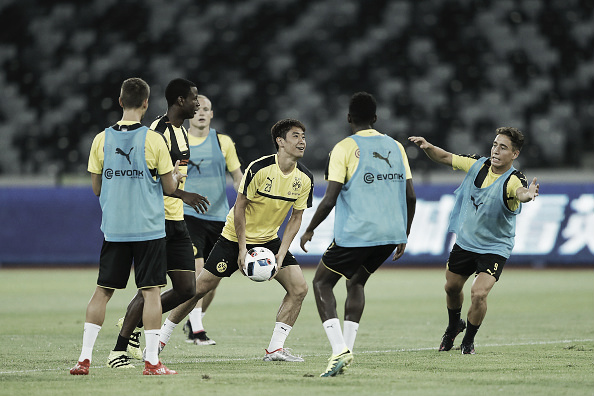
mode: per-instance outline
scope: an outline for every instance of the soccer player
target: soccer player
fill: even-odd
[[[174,193],[164,197],[166,241],[166,253],[167,273],[172,283],[172,288],[162,293],[161,302],[163,312],[167,312],[193,296],[196,289],[194,257],[192,243],[184,219],[183,203],[187,204],[195,210],[203,213],[207,210],[208,200],[199,194],[184,191],[184,184],[180,183],[179,187]],[[166,88],[165,95],[168,106],[167,113],[154,121],[151,125],[151,129],[159,133],[165,138],[170,150],[170,161],[175,162],[180,161],[180,170],[186,174],[190,153],[187,130],[183,126],[184,120],[193,118],[199,107],[197,87],[193,82],[180,78],[170,81]],[[139,343],[140,332],[139,328],[144,301],[141,293],[137,293],[128,306],[125,318],[119,321],[120,332],[113,352],[118,352],[120,357],[125,356],[126,350],[135,358],[142,359],[142,353]],[[127,363],[120,359],[107,362],[110,367],[121,367]]]
[[[307,252],[305,244],[312,239],[315,229],[335,207],[334,239],[323,255],[313,279],[313,288],[318,311],[325,331],[332,347],[332,352],[326,371],[319,376],[330,377],[342,373],[353,360],[352,352],[365,304],[364,287],[370,276],[391,256],[394,261],[403,256],[415,211],[416,199],[408,159],[403,146],[392,138],[375,130],[373,126],[377,119],[375,98],[367,92],[358,92],[351,97],[347,119],[353,134],[336,144],[331,153],[326,172],[328,184],[325,194],[312,219],[301,238],[301,248]],[[342,331],[336,308],[336,301],[333,289],[342,275],[346,278],[347,294],[345,303],[344,334]]]
[[[524,142],[524,136],[518,129],[510,127],[497,128],[489,157],[455,155],[431,144],[422,137],[412,136],[408,139],[417,145],[434,161],[468,173],[455,193],[456,201],[450,217],[449,231],[456,233],[456,241],[450,253],[446,266],[446,302],[449,318],[449,323],[442,337],[439,351],[448,351],[453,347],[456,336],[467,328],[461,344],[461,354],[475,354],[474,343],[475,336],[486,315],[488,294],[499,279],[504,266],[513,249],[516,224],[516,216],[521,212],[521,204],[534,200],[539,194],[539,186],[535,177],[528,187],[526,177],[513,167],[513,162],[519,155]],[[460,315],[464,297],[463,286],[472,274],[476,274],[471,289],[471,304],[468,311],[466,324]]]
[[[242,177],[241,165],[233,141],[228,135],[222,134],[209,126],[214,115],[211,101],[205,95],[197,95],[200,106],[196,114],[190,121],[189,135],[190,157],[188,167],[188,176],[185,182],[185,190],[202,194],[208,196],[211,203],[207,213],[197,213],[190,205],[184,204],[184,218],[194,246],[194,254],[196,274],[199,274],[204,266],[204,262],[222,231],[229,208],[226,192],[226,169],[233,178],[233,187],[237,190]],[[189,318],[184,326],[187,336],[187,342],[197,345],[213,345],[217,343],[208,337],[201,320],[215,295],[214,289],[196,303],[192,299],[184,304],[188,304],[187,308],[193,308],[189,314]],[[171,322],[170,327],[176,327]],[[169,340],[161,339],[165,343]]]
[[[165,217],[163,203],[163,193],[173,193],[184,175],[179,172],[179,162],[173,168],[166,143],[160,135],[139,124],[148,109],[150,89],[147,83],[139,78],[129,78],[122,83],[119,102],[123,109],[122,119],[115,125],[106,129],[95,137],[91,147],[88,169],[91,174],[93,192],[99,197],[102,210],[101,229],[105,235],[101,251],[97,287],[87,307],[83,338],[83,347],[78,362],[69,372],[74,375],[88,375],[94,344],[105,318],[106,305],[116,289],[125,289],[134,261],[135,281],[141,295],[146,302],[141,311],[145,329],[147,355],[143,375],[177,374],[163,365],[158,358],[158,344],[161,313],[160,288],[166,283],[165,248]],[[133,367],[128,361],[126,367]]]
[[[303,211],[312,205],[313,177],[310,171],[297,161],[303,157],[306,146],[305,135],[305,127],[300,121],[293,119],[284,119],[277,122],[271,129],[272,139],[277,150],[277,154],[262,157],[249,165],[241,181],[235,204],[226,217],[226,222],[222,232],[197,279],[197,291],[194,299],[199,299],[217,287],[222,278],[231,276],[234,272],[243,267],[248,249],[257,246],[263,246],[275,253],[279,269],[275,278],[286,291],[276,317],[276,322],[271,340],[265,352],[264,361],[279,361],[302,362],[303,358],[293,355],[283,346],[298,316],[308,288],[298,263],[288,249],[300,227]],[[178,324],[189,312],[182,305],[171,312],[167,320]],[[290,210],[292,211],[281,240],[276,234]],[[163,324],[162,331],[167,327]]]

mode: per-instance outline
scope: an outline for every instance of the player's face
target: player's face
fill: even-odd
[[[302,158],[306,147],[305,133],[301,128],[294,126],[287,133],[285,138],[280,138],[279,148],[283,147],[286,153],[291,155],[296,158]]]
[[[213,117],[212,105],[209,99],[203,97],[199,97],[198,100],[200,106],[194,117],[190,120],[190,124],[194,127],[200,129],[210,128],[210,123]]]
[[[190,91],[187,96],[183,101],[182,108],[184,115],[184,119],[192,119],[198,110],[200,105],[198,101],[198,92],[196,87],[191,87]]]
[[[491,162],[493,171],[498,174],[503,173],[511,167],[513,162],[520,152],[513,149],[511,139],[507,136],[502,134],[498,134],[493,142],[491,150]]]

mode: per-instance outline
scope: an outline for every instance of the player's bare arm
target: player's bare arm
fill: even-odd
[[[416,209],[416,195],[413,183],[412,178],[406,180],[406,192],[407,214],[407,222],[406,235],[409,236],[410,232]]]
[[[326,218],[335,206],[336,204],[337,198],[342,188],[343,184],[335,181],[329,181],[324,197],[318,206],[306,230],[301,237],[300,241],[300,245],[303,251],[308,252],[304,245],[313,238],[314,231]]]
[[[243,193],[238,192],[235,204],[233,208],[234,214],[234,223],[235,231],[238,241],[239,251],[237,264],[240,269],[244,267],[245,261],[245,257],[247,253],[246,240],[246,219],[245,214],[246,208],[250,201]],[[243,271],[239,271],[244,275]]]
[[[422,149],[429,158],[435,162],[450,166],[452,166],[452,153],[444,150],[430,143],[423,137],[412,136],[407,139],[414,143]]]
[[[406,191],[407,213],[407,224],[406,235],[409,236],[414,216],[416,209],[416,195],[413,184],[412,179],[407,179],[406,183]],[[394,253],[391,260],[395,261],[402,257],[406,247],[406,242],[398,244]]]
[[[231,172],[230,173],[232,177],[233,181],[233,186],[236,192],[237,191],[238,191],[241,180],[243,176],[243,171],[242,173],[241,168],[237,168],[237,169]]]
[[[532,181],[528,188],[523,187],[519,187],[516,191],[516,195],[520,201],[524,203],[535,200],[535,199],[539,194],[539,186],[536,176]]]
[[[290,245],[298,232],[302,221],[302,217],[304,210],[297,210],[293,208],[291,215],[288,221],[284,231],[280,248],[276,257],[279,269],[281,268],[282,264]]]
[[[91,176],[92,187],[93,191],[96,196],[100,196],[102,184],[102,174],[98,174],[92,173]]]

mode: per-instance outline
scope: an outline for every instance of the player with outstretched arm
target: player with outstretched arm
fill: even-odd
[[[539,194],[539,186],[535,177],[528,186],[525,176],[513,167],[513,162],[519,155],[524,142],[524,136],[518,129],[510,127],[497,128],[489,157],[455,155],[431,144],[422,137],[413,136],[408,139],[419,146],[431,160],[468,173],[455,193],[456,200],[450,218],[449,231],[456,233],[456,242],[451,251],[446,266],[446,302],[449,318],[449,323],[442,337],[439,351],[448,351],[453,347],[456,336],[467,328],[461,344],[462,354],[475,354],[474,338],[487,312],[487,297],[492,288],[499,279],[504,266],[513,249],[516,224],[516,216],[521,212],[521,204],[534,200]],[[463,287],[465,283],[472,274],[476,274],[471,289],[471,301],[466,323],[461,317],[461,311],[464,298]]]

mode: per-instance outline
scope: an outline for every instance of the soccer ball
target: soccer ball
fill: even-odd
[[[245,259],[244,273],[252,280],[258,282],[267,281],[277,272],[277,265],[274,253],[269,249],[262,247],[255,247],[247,251]]]

